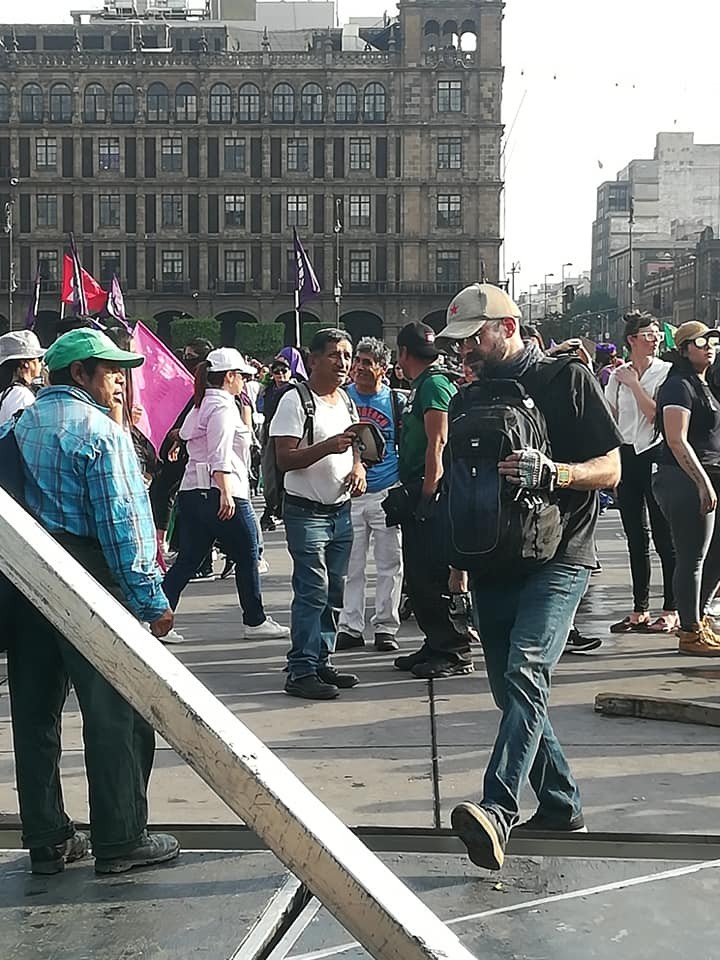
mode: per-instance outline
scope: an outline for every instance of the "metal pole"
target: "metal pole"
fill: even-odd
[[[9,246],[8,296],[8,307],[9,313],[8,318],[10,331],[14,330],[14,293],[16,285],[14,258],[14,205],[15,201],[11,199],[5,205],[5,225],[4,229],[8,236]]]
[[[340,234],[342,230],[342,224],[340,219],[341,201],[338,197],[335,203],[335,212],[336,214],[334,227],[335,239],[335,277],[334,294],[336,309],[336,327],[340,327],[342,288],[340,245]]]
[[[547,319],[548,313],[548,282],[547,282],[549,278],[554,278],[554,273],[549,273],[544,276],[544,318]]]
[[[630,198],[629,221],[629,285],[630,311],[634,311],[634,279],[633,256],[633,236],[634,214],[634,201],[632,197]]]
[[[299,291],[297,288],[294,293],[295,332],[295,345],[298,350],[301,348],[301,317],[299,297]]]

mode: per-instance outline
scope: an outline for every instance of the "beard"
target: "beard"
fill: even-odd
[[[479,344],[463,357],[463,362],[468,365],[476,376],[482,376],[486,366],[494,366],[503,362],[507,354],[507,341],[500,331],[497,331],[490,342],[485,344],[481,350]]]

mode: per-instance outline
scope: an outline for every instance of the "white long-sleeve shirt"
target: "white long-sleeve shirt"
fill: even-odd
[[[219,488],[213,477],[214,472],[229,473],[232,496],[241,499],[250,500],[248,469],[250,456],[251,434],[243,420],[233,396],[223,389],[211,387],[207,389],[199,408],[192,408],[180,430],[180,438],[187,442],[188,462],[180,487],[181,491],[185,490]]]

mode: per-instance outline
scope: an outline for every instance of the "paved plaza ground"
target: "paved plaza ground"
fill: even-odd
[[[190,642],[170,648],[250,729],[269,745],[318,796],[350,825],[433,826],[434,813],[432,716],[436,719],[435,758],[442,825],[448,826],[450,809],[460,799],[476,797],[498,722],[478,649],[475,675],[429,683],[408,678],[392,668],[393,655],[377,654],[373,647],[337,655],[336,664],[359,674],[362,683],[333,702],[311,703],[283,695],[285,641],[246,642],[239,638],[241,622],[232,581],[189,585],[181,602],[176,625]],[[720,663],[678,656],[675,638],[658,635],[610,639],[607,626],[630,609],[625,545],[616,513],[602,518],[599,534],[603,571],[594,577],[578,622],[586,633],[608,638],[602,648],[592,655],[564,657],[555,675],[550,715],[582,788],[589,827],[594,831],[716,833],[720,811],[720,730],[716,728],[601,717],[592,711],[598,692],[629,692],[715,702],[720,698]],[[154,822],[233,823],[236,817],[160,738],[151,789],[151,815]],[[68,811],[80,821],[88,817],[78,706],[72,697],[65,712],[63,781]],[[262,578],[267,608],[280,622],[289,623],[289,562],[281,529],[267,537],[266,552],[271,571]],[[4,663],[0,666],[0,814],[16,814],[9,708]],[[414,650],[420,639],[413,619],[403,626],[400,638],[403,651]],[[526,811],[532,811],[532,797],[526,796]]]

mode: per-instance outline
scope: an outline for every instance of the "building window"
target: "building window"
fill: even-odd
[[[438,139],[437,148],[437,166],[439,170],[462,169],[462,138],[459,137]]]
[[[307,227],[308,223],[308,199],[306,195],[288,195],[287,200],[287,223],[288,227],[294,226],[299,227]]]
[[[335,121],[353,123],[357,122],[358,104],[358,97],[356,89],[351,83],[343,83],[337,88],[335,98]]]
[[[177,122],[197,122],[198,114],[198,103],[197,92],[194,86],[187,81],[178,85],[175,95],[175,118]]]
[[[112,281],[114,275],[120,276],[120,251],[116,250],[102,250],[99,252],[100,274],[100,282],[109,285]]]
[[[57,149],[56,138],[37,138],[35,144],[35,165],[38,170],[57,170]]]
[[[99,169],[103,171],[116,170],[120,170],[120,143],[119,138],[100,138],[98,142],[98,163]]]
[[[225,227],[245,227],[245,195],[225,195],[224,199],[225,219]]]
[[[181,227],[183,224],[183,199],[182,195],[174,194],[163,194],[161,198],[162,214],[162,223],[163,227]]]
[[[371,142],[369,138],[350,138],[349,145],[349,164],[350,170],[371,170]]]
[[[161,138],[161,172],[182,172],[183,168],[183,143],[182,138]]]
[[[450,112],[462,112],[463,108],[463,85],[461,80],[454,80],[452,81],[438,81],[438,111],[443,113]]]
[[[246,283],[246,258],[245,251],[229,250],[224,253],[224,276],[226,285],[240,285]]]
[[[147,116],[148,122],[169,122],[169,93],[165,84],[160,82],[154,82],[148,87],[146,99],[147,103]]]
[[[371,256],[369,251],[350,251],[350,279],[351,285],[360,284],[365,284],[370,283]]]
[[[63,83],[53,84],[50,90],[49,105],[50,122],[56,122],[67,123],[71,122],[72,116],[72,93],[69,86]]]
[[[36,219],[38,228],[53,227],[57,227],[58,223],[57,216],[57,197],[54,195],[38,194],[36,197]]]
[[[229,86],[223,83],[213,85],[210,91],[209,102],[209,120],[214,123],[225,122],[232,122],[232,92]]]
[[[260,93],[258,87],[252,83],[242,84],[239,91],[238,118],[239,122],[259,122],[260,118]]]
[[[85,88],[83,102],[83,116],[84,122],[90,123],[105,122],[106,118],[106,92],[103,86],[97,83],[92,83]]]
[[[350,216],[349,218],[351,227],[369,227],[371,220],[370,207],[371,209],[371,200],[370,195],[350,195]]]
[[[286,83],[280,83],[275,86],[272,95],[272,122],[292,122],[294,119],[294,92],[292,87]]]
[[[437,227],[441,228],[460,227],[462,224],[461,207],[461,196],[455,194],[451,195],[437,195]]]
[[[117,195],[99,195],[99,225],[102,227],[107,227],[120,228],[120,197]]]
[[[173,285],[182,284],[184,275],[184,260],[182,251],[163,251],[161,257],[162,280],[164,284]]]
[[[58,253],[54,250],[39,250],[37,254],[38,267],[38,271],[42,280],[49,282],[58,282]]]
[[[376,83],[370,83],[365,89],[364,94],[363,107],[364,119],[369,122],[384,122],[386,118],[386,92],[382,84]]]
[[[449,251],[439,251],[437,255],[436,268],[436,281],[440,284],[454,285],[460,282],[460,251],[456,250]]]
[[[308,140],[305,138],[290,138],[287,142],[287,170],[291,172],[308,172]]]
[[[4,123],[9,121],[10,107],[10,103],[9,90],[4,84],[0,84],[0,122]]]
[[[29,83],[22,88],[21,97],[21,107],[20,114],[22,122],[42,122],[44,109],[44,97],[41,87],[35,83]]]
[[[118,85],[113,92],[113,97],[112,118],[114,122],[123,123],[133,123],[135,119],[135,95],[133,89],[129,84],[124,83]]]
[[[323,97],[322,90],[318,84],[313,83],[309,83],[302,88],[301,95],[301,122],[307,122],[320,123],[323,119]]]
[[[224,167],[225,171],[240,172],[244,172],[246,165],[245,142],[244,138],[225,138],[224,143]]]

